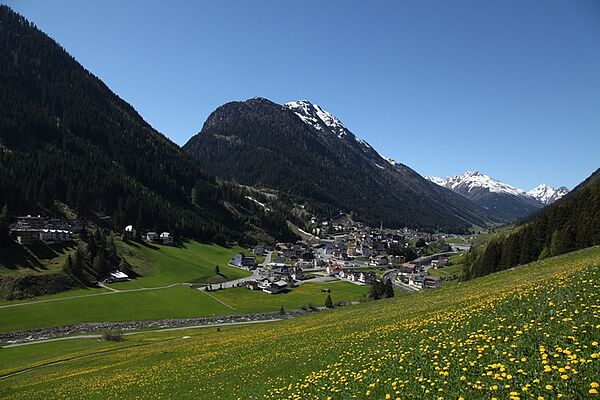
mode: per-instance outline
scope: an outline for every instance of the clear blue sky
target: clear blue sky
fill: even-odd
[[[207,116],[220,104],[261,95],[279,103],[297,99],[309,99],[335,114],[358,136],[370,142],[380,152],[410,166],[423,175],[452,175],[475,169],[527,190],[541,182],[572,187],[600,166],[600,1],[365,1],[101,1],[19,0],[6,2],[55,39],[78,60],[136,108],[149,123],[181,146],[200,129]]]

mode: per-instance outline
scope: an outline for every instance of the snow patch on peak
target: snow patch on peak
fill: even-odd
[[[450,177],[443,178],[428,176],[425,178],[439,185],[456,191],[461,190],[469,192],[476,189],[485,189],[495,193],[503,193],[518,196],[523,196],[527,194],[524,191],[511,185],[502,182],[489,176],[476,171],[467,171],[464,174]]]
[[[536,199],[542,203],[546,205],[550,204],[561,198],[569,192],[566,187],[555,188],[543,183],[534,188],[527,192],[527,196],[528,195]]]
[[[300,100],[289,102],[284,104],[284,106],[293,111],[306,123],[320,130],[323,130],[321,124],[323,124],[332,130],[337,136],[341,138],[347,135],[348,130],[340,120],[317,104],[314,104],[307,100]]]

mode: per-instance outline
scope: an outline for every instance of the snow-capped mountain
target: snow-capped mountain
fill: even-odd
[[[528,195],[536,199],[545,205],[551,204],[566,195],[570,191],[565,187],[555,188],[543,183],[527,192]]]
[[[348,134],[348,130],[340,120],[332,114],[322,108],[318,104],[314,104],[307,100],[299,100],[290,102],[284,104],[284,106],[295,112],[303,121],[319,130],[323,130],[322,124],[324,124],[328,127],[341,138]]]
[[[529,195],[523,190],[476,171],[468,171],[461,175],[443,178],[429,176],[425,177],[432,182],[461,194],[483,206],[501,218],[508,220],[515,220],[524,217],[545,205],[537,199]]]
[[[480,189],[485,189],[495,193],[503,193],[518,196],[527,195],[524,191],[513,186],[502,182],[489,176],[476,171],[467,171],[464,174],[450,177],[442,178],[430,176],[426,176],[425,178],[439,185],[464,194]]]
[[[444,188],[432,184],[407,166],[384,158],[365,141],[355,136],[340,119],[320,106],[306,100],[294,101],[281,105],[263,98],[254,98],[240,102],[230,102],[216,109],[205,122],[201,131],[185,144],[184,151],[196,159],[207,173],[245,185],[271,188],[288,194],[299,201],[305,202],[323,216],[329,215],[331,210],[348,210],[365,222],[390,226],[410,226],[449,231],[461,231],[473,224],[481,226],[498,220],[489,217],[487,211],[465,197]]]
[[[322,132],[332,132],[340,139],[344,139],[348,141],[357,143],[362,151],[369,153],[376,152],[370,144],[355,135],[335,116],[317,104],[314,104],[307,100],[298,100],[290,102],[284,104],[285,107],[291,110],[303,121],[307,124]]]

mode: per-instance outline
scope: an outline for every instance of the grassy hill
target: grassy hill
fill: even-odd
[[[117,242],[118,250],[141,276],[133,280],[108,285],[110,290],[102,288],[78,289],[56,294],[15,301],[0,300],[0,332],[5,332],[75,324],[85,322],[123,321],[212,316],[277,311],[282,307],[295,310],[308,305],[323,306],[326,296],[320,288],[329,288],[335,302],[358,300],[368,292],[369,286],[359,286],[346,282],[339,282],[324,284],[304,284],[288,293],[280,294],[275,296],[261,292],[251,292],[244,287],[208,293],[188,288],[187,283],[216,283],[241,278],[251,274],[247,271],[226,265],[235,253],[245,250],[239,246],[230,248],[191,241],[179,247]],[[219,274],[215,273],[215,265],[219,265]]]
[[[0,398],[23,399],[67,398],[142,398],[343,399],[360,398],[393,399],[552,398],[581,399],[596,396],[600,363],[600,326],[597,316],[600,305],[600,248],[596,247],[538,262],[446,288],[388,300],[368,303],[286,321],[243,327],[223,327],[219,333],[214,328],[137,334],[118,344],[86,339],[33,345],[0,349],[0,375],[30,367],[27,372],[3,378],[0,387]]]

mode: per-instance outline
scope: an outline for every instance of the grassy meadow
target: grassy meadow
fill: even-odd
[[[72,359],[59,364],[43,366],[45,353],[52,362],[63,356],[53,343],[0,349],[0,372],[32,367],[27,372],[1,378],[0,398],[20,399],[75,398],[97,399],[114,398],[175,399],[370,399],[580,399],[597,397],[600,366],[600,248],[596,247],[531,264],[446,288],[421,292],[413,295],[367,303],[285,321],[242,327],[223,327],[218,333],[215,328],[142,334],[117,345],[89,339],[80,341],[63,357]]]

